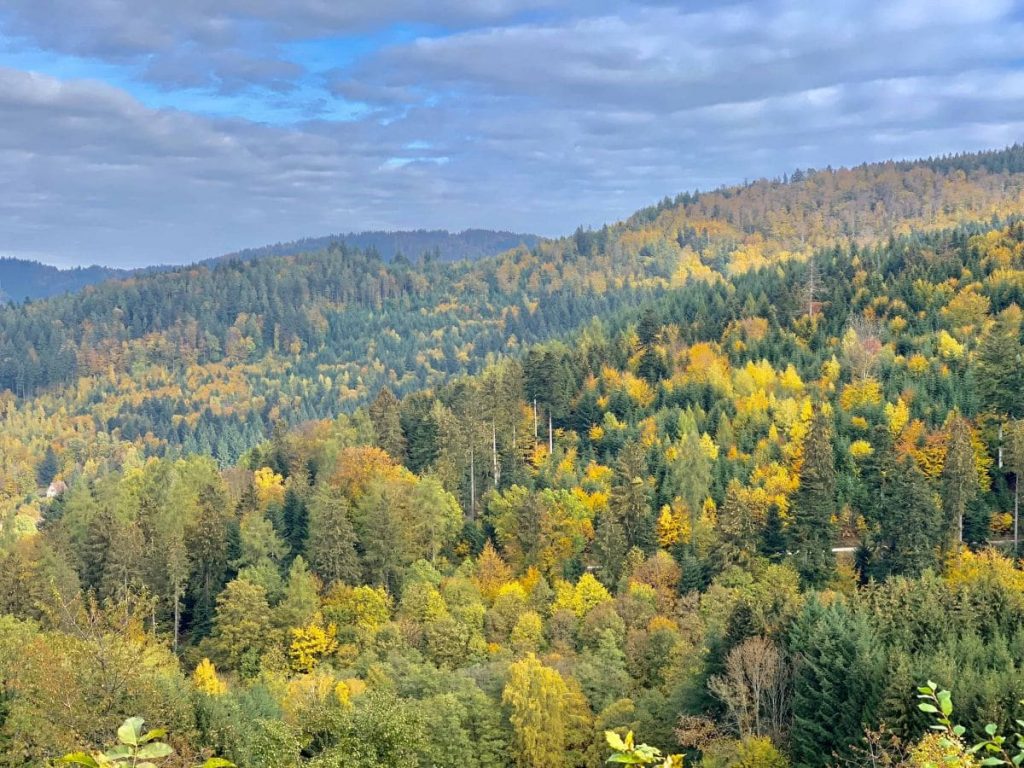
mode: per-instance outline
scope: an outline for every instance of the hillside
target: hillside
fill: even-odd
[[[6,401],[4,457],[34,428],[74,431],[36,464],[34,483],[61,477],[71,486],[58,499],[12,508],[0,559],[0,671],[9,697],[0,732],[11,765],[109,741],[126,708],[170,728],[182,753],[209,749],[247,767],[355,765],[544,765],[591,768],[605,764],[605,729],[627,730],[706,765],[826,767],[878,748],[890,765],[924,766],[910,756],[945,747],[928,737],[915,694],[929,678],[954,689],[957,719],[974,742],[988,724],[1009,729],[1024,675],[1016,663],[1024,636],[1024,581],[1012,561],[982,547],[1012,536],[1024,424],[1021,304],[1024,300],[1024,225],[983,220],[940,231],[909,232],[873,245],[838,244],[727,277],[687,281],[611,319],[400,399],[383,389],[365,409],[275,432],[234,466],[220,468],[206,455],[144,460],[132,444],[91,433],[88,419]],[[216,396],[195,392],[211,413],[221,407]],[[832,551],[840,544],[856,547],[852,559]],[[117,703],[95,706],[114,689]]]
[[[804,260],[816,250],[854,243],[864,247],[906,232],[936,230],[973,220],[990,220],[1022,210],[1024,151],[1016,146],[1002,152],[794,174],[793,179],[767,181],[668,200],[614,225],[473,262],[387,263],[374,254],[338,245],[320,253],[203,265],[132,277],[43,302],[0,309],[0,390],[9,389],[15,399],[8,408],[37,422],[18,455],[38,457],[47,441],[61,447],[72,436],[51,431],[56,413],[79,416],[76,428],[130,442],[147,453],[198,449],[230,464],[281,419],[290,424],[347,411],[370,400],[383,385],[401,394],[443,384],[454,375],[479,371],[490,355],[518,355],[526,345],[571,333],[596,317],[610,318],[649,299],[694,283],[720,284],[765,266]],[[6,459],[20,489],[31,485],[31,467]]]
[[[541,239],[534,235],[492,230],[468,229],[455,233],[445,230],[371,231],[306,238],[295,241],[242,250],[219,258],[245,260],[267,256],[288,256],[325,250],[335,245],[376,252],[384,261],[391,261],[400,254],[407,259],[416,261],[427,255],[439,261],[453,261],[474,260],[506,251],[522,245],[532,249]]]
[[[80,290],[86,286],[117,277],[125,277],[129,271],[96,266],[62,269],[34,261],[12,258],[0,258],[0,305],[6,302],[45,298]]]
[[[378,231],[343,234],[309,238],[244,250],[200,262],[198,264],[209,266],[228,261],[253,260],[271,256],[295,255],[325,250],[342,245],[376,254],[385,261],[392,261],[399,255],[407,259],[418,260],[426,256],[440,262],[469,261],[495,255],[519,246],[534,247],[540,239],[533,235],[475,229],[454,233],[443,230],[426,230],[386,232]],[[155,274],[173,269],[165,266],[128,270],[97,266],[63,269],[33,261],[13,258],[0,258],[0,303],[47,298],[81,290],[85,287],[109,280],[137,275]]]

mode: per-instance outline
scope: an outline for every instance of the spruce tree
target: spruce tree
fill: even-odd
[[[383,387],[369,409],[369,414],[374,430],[377,445],[399,463],[404,463],[406,458],[406,441],[401,422],[399,401],[389,388]]]
[[[820,406],[815,408],[809,432],[804,442],[799,487],[793,498],[792,519],[789,530],[789,549],[793,553],[795,564],[805,585],[820,586],[827,582],[834,570],[835,558],[832,549],[835,536],[833,519],[836,513],[836,476],[829,418]]]
[[[979,492],[978,476],[976,467],[970,427],[964,418],[955,413],[949,420],[948,425],[949,438],[946,456],[942,472],[942,498],[943,522],[946,532],[945,548],[949,551],[956,551],[964,542],[964,520]]]
[[[938,567],[940,550],[946,538],[940,511],[927,478],[912,457],[905,456],[897,460],[893,472],[885,478],[883,498],[886,504],[879,514],[879,538],[872,574],[879,578],[895,575],[919,576],[925,569]]]
[[[884,673],[884,665],[871,626],[840,598],[825,607],[816,596],[811,596],[790,631],[788,644],[793,664],[791,751],[795,768],[819,768],[833,763],[832,754],[850,757],[851,746],[858,744],[863,737],[865,725],[873,722]]]

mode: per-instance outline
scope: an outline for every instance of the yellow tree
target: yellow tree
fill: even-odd
[[[509,709],[514,735],[516,765],[520,768],[566,768],[572,729],[572,699],[570,689],[557,670],[544,666],[531,652],[523,659],[510,665],[508,681],[504,689],[502,701]]]

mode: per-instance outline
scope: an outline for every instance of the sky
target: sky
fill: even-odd
[[[668,195],[816,167],[1002,147],[1024,138],[1024,4],[1008,0],[763,1],[431,0],[2,0],[0,15],[0,253],[61,265],[186,263],[246,247],[338,232],[383,229],[480,227],[556,235],[617,220]]]

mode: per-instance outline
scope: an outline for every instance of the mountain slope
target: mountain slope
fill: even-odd
[[[534,235],[490,230],[471,229],[453,233],[445,230],[373,231],[317,237],[247,249],[200,262],[205,267],[228,261],[254,260],[271,256],[295,255],[326,250],[342,245],[378,254],[385,261],[391,261],[399,255],[415,261],[427,256],[437,261],[449,262],[478,259],[495,255],[519,246],[534,247],[541,239]],[[62,269],[34,261],[12,258],[0,258],[0,303],[46,298],[76,292],[87,286],[113,279],[164,272],[174,268],[159,266],[130,270],[96,266]]]
[[[321,251],[340,244],[366,251],[375,251],[384,261],[392,261],[398,254],[415,261],[428,254],[440,261],[474,260],[506,251],[521,245],[531,248],[541,239],[534,235],[492,230],[468,229],[460,232],[450,232],[445,230],[371,231],[315,237],[238,251],[219,258],[245,260],[267,256],[284,256]]]
[[[909,163],[881,163],[847,170],[804,172],[787,181],[767,181],[677,198],[639,212],[624,222],[468,263],[386,263],[377,256],[343,246],[312,254],[202,265],[106,283],[76,295],[0,310],[0,386],[17,395],[10,408],[77,414],[101,431],[155,451],[208,449],[228,462],[263,435],[278,418],[290,423],[337,414],[368,402],[383,385],[401,394],[443,384],[455,375],[479,370],[491,355],[518,355],[526,344],[565,336],[597,317],[609,317],[696,282],[719,286],[760,268],[805,260],[813,251],[855,244],[862,248],[912,230],[926,232],[1024,210],[1024,152],[1017,146],[1004,151]]]
[[[45,298],[79,290],[86,286],[117,277],[125,277],[130,271],[97,266],[61,269],[34,261],[12,258],[0,258],[0,303],[7,301],[21,301],[27,298],[34,299]]]

